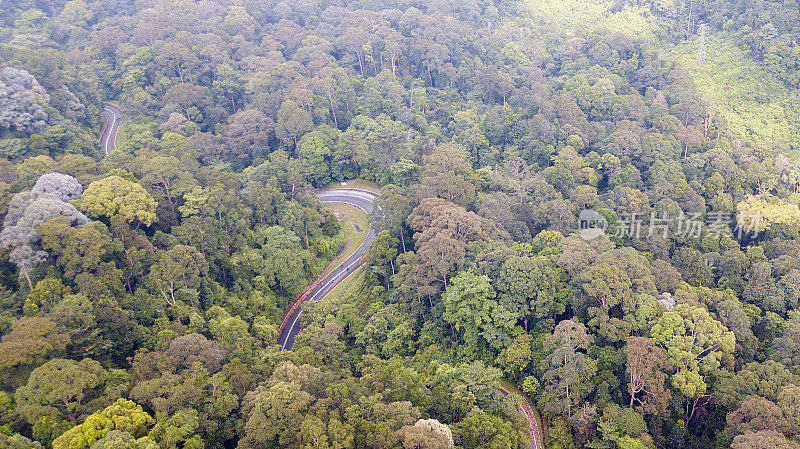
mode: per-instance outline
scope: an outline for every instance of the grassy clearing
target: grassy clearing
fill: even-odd
[[[787,142],[795,148],[800,148],[800,102],[797,89],[788,88],[755,61],[743,50],[735,44],[735,39],[723,33],[709,34],[706,40],[706,62],[700,65],[696,59],[698,45],[696,40],[685,41],[677,45],[673,44],[659,26],[658,19],[652,16],[647,9],[638,7],[626,7],[615,13],[610,11],[613,2],[605,0],[528,0],[528,6],[533,16],[541,23],[570,35],[582,34],[586,35],[596,31],[618,32],[644,41],[668,60],[679,62],[686,67],[703,97],[716,105],[718,117],[724,118],[729,128],[742,137],[755,140],[778,139]]]
[[[118,129],[115,143],[115,147],[118,149],[124,148],[125,145],[128,140],[129,132],[128,127],[126,123],[122,122],[118,127]]]
[[[380,192],[380,186],[373,182],[361,179],[354,179],[352,180],[344,181],[345,185],[340,182],[334,182],[327,185],[319,189],[322,190],[337,188],[346,188],[364,190],[377,194]]]
[[[800,145],[798,134],[800,128],[795,118],[798,113],[796,101],[798,91],[789,88],[759,65],[730,40],[717,35],[707,37],[706,64],[699,64],[696,58],[697,42],[684,42],[672,49],[669,56],[686,67],[692,76],[696,86],[705,98],[713,100],[718,108],[718,113],[726,119],[729,127],[739,135],[757,139],[779,139],[790,143],[796,147]]]
[[[580,34],[590,34],[597,31],[606,31],[624,34],[639,39],[644,39],[649,42],[656,42],[663,36],[655,20],[645,8],[627,6],[615,14],[608,10],[614,3],[602,0],[529,0],[528,5],[534,17],[541,22],[552,26],[560,31],[564,31],[571,35]]]
[[[324,205],[334,210],[341,225],[349,236],[349,243],[343,252],[335,258],[323,275],[327,275],[331,271],[348,258],[362,245],[365,240],[370,227],[368,215],[362,209],[342,203],[334,202],[323,202]]]
[[[322,299],[331,298],[340,298],[362,287],[364,283],[364,269],[362,266],[349,275]]]

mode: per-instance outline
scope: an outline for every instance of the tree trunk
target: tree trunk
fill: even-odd
[[[566,393],[567,403],[568,417],[571,417],[571,405],[570,390],[570,386],[568,382],[566,385]]]
[[[332,96],[329,91],[328,94],[329,103],[331,111],[335,125],[338,129],[338,122],[335,110]]]
[[[29,285],[29,290],[32,291],[33,289],[32,282],[29,275],[27,268],[22,268],[22,270],[21,270],[27,281],[28,287]]]
[[[164,181],[164,191],[168,200],[172,213],[175,214],[175,205],[173,199],[171,198],[171,194],[168,183]]]

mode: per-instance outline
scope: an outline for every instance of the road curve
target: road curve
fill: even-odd
[[[310,302],[317,301],[323,298],[356,269],[360,266],[361,256],[375,237],[374,229],[370,227],[364,242],[348,259],[318,282],[314,288],[306,294],[305,301]],[[342,188],[338,188],[316,192],[322,202],[340,202],[361,208],[368,213],[372,212],[377,195],[366,191]],[[102,113],[106,120],[99,139],[107,158],[116,148],[116,137],[122,115],[119,107],[109,103],[103,103],[104,109]],[[285,318],[281,333],[277,339],[282,351],[291,348],[297,335],[301,331],[300,317],[304,311],[299,306],[291,315]],[[527,416],[530,422],[531,432],[531,449],[542,449],[543,447],[536,418],[527,402],[519,406],[519,411]],[[500,386],[500,394],[507,395],[507,391]]]
[[[121,111],[119,107],[110,103],[103,103],[104,108],[102,114],[106,121],[100,136],[100,143],[104,151],[106,158],[115,150],[116,141],[116,137],[122,115]]]
[[[346,278],[351,273],[360,266],[362,253],[366,250],[376,235],[371,227],[365,240],[355,253],[337,268],[322,279],[314,283],[311,291],[304,293],[306,302],[319,300],[323,298]],[[322,202],[339,202],[349,204],[361,208],[368,213],[372,212],[376,195],[368,192],[350,189],[334,189],[323,191],[318,191],[317,194]],[[291,314],[284,319],[278,341],[282,351],[292,348],[295,339],[302,327],[300,319],[303,312],[302,307],[297,307]],[[518,406],[518,411],[526,416],[529,422],[531,438],[531,449],[543,449],[543,444],[536,416],[531,406],[525,401]],[[501,394],[505,396],[510,393],[503,388],[497,387]]]
[[[540,433],[537,418],[527,400],[523,397],[523,402],[518,407],[518,411],[526,416],[529,421],[531,438],[531,449],[543,449],[543,444]],[[509,395],[509,393],[504,387],[498,387],[498,389],[503,396]]]
[[[323,298],[348,276],[360,266],[362,253],[368,248],[375,235],[374,231],[371,226],[365,240],[359,248],[346,260],[338,267],[321,279],[314,283],[311,291],[304,293],[305,297],[304,302],[310,302],[317,301]],[[362,209],[368,213],[372,212],[376,195],[365,191],[341,188],[322,191],[318,191],[317,195],[322,202],[338,202],[348,204]],[[300,320],[303,311],[301,307],[297,307],[284,320],[278,342],[282,350],[291,349],[295,339],[302,327]]]
[[[364,242],[351,256],[319,282],[315,282],[313,290],[305,294],[305,301],[316,301],[322,298],[333,289],[351,273],[360,266],[360,258],[375,236],[374,230],[370,227]],[[322,202],[339,202],[358,207],[368,213],[372,212],[375,199],[377,195],[367,191],[343,188],[318,191],[317,195]],[[99,139],[107,158],[115,149],[116,137],[122,115],[120,108],[110,103],[103,103],[104,109],[102,113],[106,120],[101,132]],[[301,329],[299,319],[303,309],[298,306],[284,321],[278,342],[281,346],[282,350],[291,349],[295,338]]]

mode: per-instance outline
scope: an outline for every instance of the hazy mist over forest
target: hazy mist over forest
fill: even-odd
[[[0,443],[0,449],[662,449],[800,449],[800,5],[794,0],[0,0]]]

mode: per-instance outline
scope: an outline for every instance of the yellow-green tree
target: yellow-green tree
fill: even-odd
[[[97,218],[104,217],[110,220],[114,217],[121,216],[127,223],[137,226],[142,225],[149,226],[158,219],[155,213],[157,204],[151,195],[139,184],[122,178],[118,176],[109,176],[90,184],[85,190],[81,199],[76,201],[77,207],[90,216]]]
[[[769,229],[773,224],[785,224],[789,226],[796,226],[800,225],[800,209],[797,204],[792,204],[786,201],[768,194],[761,194],[752,196],[737,204],[737,220],[738,224],[743,231],[752,232],[762,232]]]
[[[130,400],[120,398],[113,404],[87,417],[83,423],[72,428],[56,439],[52,445],[53,449],[87,449],[99,440],[103,439],[108,433],[115,430],[128,433],[134,437],[140,437],[144,435],[149,427],[156,422],[150,415],[143,410],[141,406]]]
[[[65,296],[72,293],[71,289],[63,284],[59,278],[48,277],[37,282],[36,286],[28,295],[24,304],[24,312],[26,316],[37,316],[40,311],[47,311]]]
[[[672,311],[665,312],[651,330],[651,338],[654,343],[666,349],[668,356],[667,361],[676,371],[671,378],[673,388],[682,393],[692,404],[691,409],[688,413],[688,418],[692,419],[697,403],[694,399],[708,396],[708,387],[703,377],[717,369],[724,357],[731,355],[735,348],[735,335],[711,316],[705,307],[685,304],[678,304]]]

